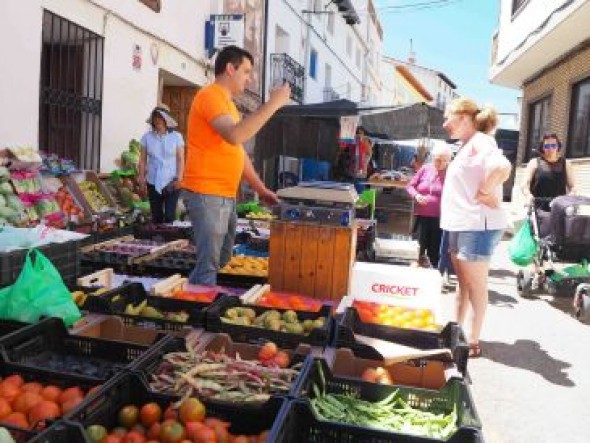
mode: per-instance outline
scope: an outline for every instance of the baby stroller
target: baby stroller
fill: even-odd
[[[555,296],[573,297],[579,285],[583,284],[590,285],[590,270],[586,262],[590,259],[590,198],[577,196],[561,196],[553,199],[535,198],[527,211],[527,218],[530,223],[532,232],[537,244],[537,250],[533,262],[535,270],[525,269],[520,270],[517,275],[517,288],[519,295],[525,297],[540,293],[548,293]],[[555,262],[573,263],[574,265],[565,267],[559,271],[555,269]]]

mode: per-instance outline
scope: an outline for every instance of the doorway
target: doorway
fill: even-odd
[[[186,143],[187,136],[188,118],[193,99],[196,93],[200,88],[196,85],[189,82],[166,71],[160,70],[160,102],[169,106],[171,115],[178,122],[178,130],[182,135]]]

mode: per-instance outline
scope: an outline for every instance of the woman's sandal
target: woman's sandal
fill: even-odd
[[[472,358],[477,358],[481,356],[482,352],[481,348],[479,344],[480,343],[473,343],[469,345],[469,357]]]

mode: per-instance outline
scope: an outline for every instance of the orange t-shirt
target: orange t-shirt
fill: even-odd
[[[211,123],[216,118],[225,114],[230,115],[236,124],[240,119],[240,115],[228,92],[218,85],[214,83],[200,90],[196,95],[190,108],[188,123],[186,163],[181,187],[194,192],[228,198],[236,198],[244,167],[244,150],[242,145],[234,145],[227,142],[216,132]]]

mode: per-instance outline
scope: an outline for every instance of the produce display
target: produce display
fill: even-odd
[[[219,271],[222,273],[236,275],[247,275],[264,277],[268,276],[268,258],[241,256],[233,256],[228,264]]]
[[[311,400],[312,407],[320,419],[330,421],[406,434],[445,440],[457,431],[458,416],[455,407],[449,413],[443,413],[433,407],[430,411],[427,403],[423,408],[413,407],[395,391],[382,400],[373,402],[365,400],[356,395],[349,393],[339,394],[326,392],[325,386],[314,384],[313,388],[314,396]],[[323,375],[320,368],[320,379],[324,380]]]
[[[440,327],[436,325],[432,311],[425,309],[417,309],[386,305],[373,302],[358,300],[354,300],[353,305],[357,310],[360,318],[363,322],[395,327],[404,328],[416,329],[428,331],[439,331]]]
[[[205,405],[196,398],[185,398],[179,405],[171,405],[164,410],[157,402],[150,402],[139,406],[129,404],[121,408],[117,414],[117,421],[118,427],[110,430],[101,425],[91,425],[86,428],[87,436],[92,443],[191,443],[264,443],[269,435],[267,430],[256,436],[236,435],[229,434],[231,423],[212,417],[207,417],[207,411]]]
[[[113,209],[109,205],[108,201],[100,191],[96,183],[88,180],[84,180],[77,184],[87,201],[90,206],[95,213],[99,213],[106,212]]]
[[[105,288],[99,288],[93,292],[86,292],[81,290],[77,290],[70,293],[75,303],[79,308],[83,307],[86,301],[89,296],[99,296],[104,293],[109,291]]]
[[[25,227],[29,221],[29,217],[25,214],[25,206],[18,196],[14,192],[9,180],[10,180],[10,174],[7,168],[3,167],[0,167],[0,226],[8,224],[18,227]]]
[[[186,396],[195,395],[202,399],[236,403],[263,403],[269,400],[272,394],[288,393],[299,373],[302,363],[289,367],[292,359],[287,352],[279,350],[273,342],[267,342],[260,350],[256,360],[244,360],[238,355],[232,357],[223,352],[218,353],[210,351],[198,352],[187,348],[187,352],[175,352],[164,355],[162,363],[153,375],[150,387],[156,392]]]
[[[369,402],[348,394],[329,394],[323,393],[311,400],[315,412],[321,419],[395,432],[445,440],[457,430],[457,414],[454,410],[447,414],[443,414],[414,408],[409,405],[394,393],[380,402]]]
[[[147,299],[136,305],[127,304],[124,311],[124,314],[134,316],[138,316],[158,319],[162,319],[184,323],[188,322],[189,314],[185,312],[164,312],[152,306],[148,306],[148,301]],[[112,301],[117,301],[115,296]]]
[[[394,380],[392,377],[391,372],[386,369],[382,367],[377,367],[375,368],[368,368],[364,370],[361,376],[362,380],[373,383],[377,383],[381,384],[392,385],[394,384]]]
[[[297,311],[304,311],[315,312],[319,311],[322,306],[322,302],[319,300],[295,294],[288,294],[273,292],[271,291],[264,294],[255,302],[253,304],[266,307],[282,309],[291,309]]]
[[[14,374],[4,378],[0,383],[0,426],[3,424],[18,428],[27,429],[40,428],[46,420],[51,420],[66,414],[79,405],[90,391],[86,393],[78,386],[74,386],[63,389],[54,385],[47,385],[37,382],[25,382],[20,374]]]
[[[279,217],[273,215],[272,212],[263,208],[261,208],[257,211],[255,211],[247,212],[245,216],[247,219],[260,220],[273,220],[278,218]]]
[[[220,293],[216,290],[204,291],[198,292],[194,292],[177,289],[171,293],[171,298],[188,301],[194,302],[209,303],[213,302]]]
[[[67,188],[68,187],[62,185],[59,189],[55,195],[55,199],[61,210],[71,221],[77,222],[83,220],[85,216],[83,209],[80,206],[74,199],[72,195]]]
[[[224,314],[221,318],[221,322],[244,326],[249,326],[290,333],[295,334],[308,335],[314,328],[323,328],[327,320],[325,317],[320,317],[314,320],[308,319],[301,322],[296,311],[290,310],[285,311],[281,314],[278,310],[272,310],[266,311],[257,316],[255,310],[247,307],[234,307],[226,310]]]
[[[100,251],[106,253],[111,253],[133,257],[149,254],[155,247],[162,246],[162,243],[149,240],[141,240],[135,239],[126,241],[112,243],[101,245],[96,248],[96,251]]]

